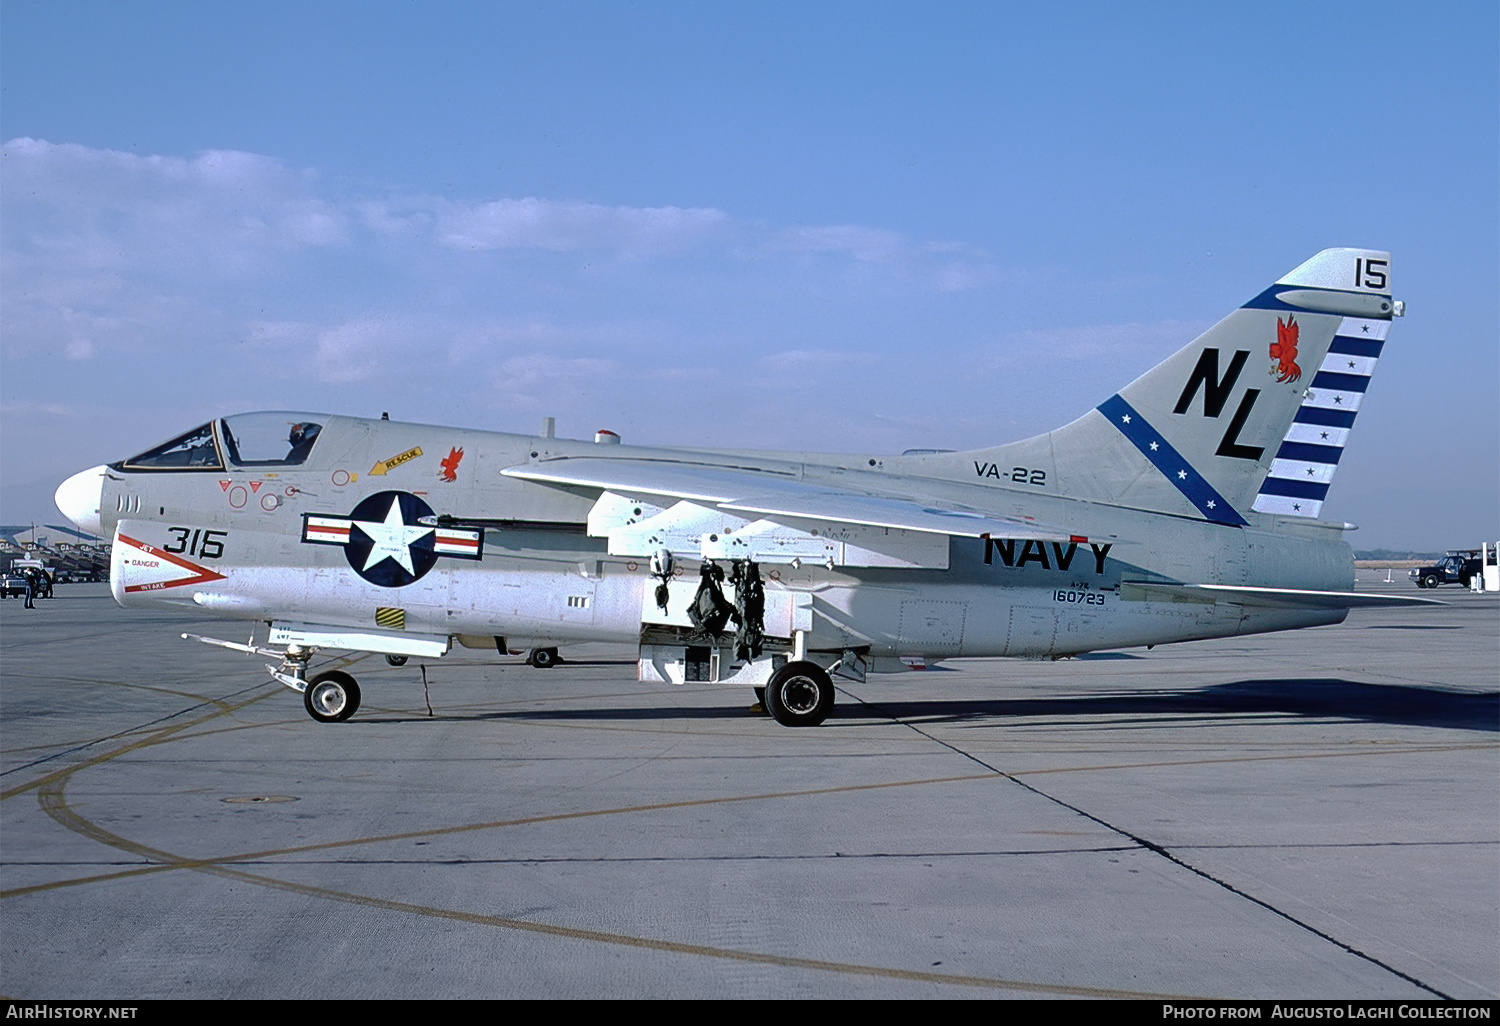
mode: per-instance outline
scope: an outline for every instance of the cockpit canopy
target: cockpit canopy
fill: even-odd
[[[162,470],[222,470],[228,467],[279,467],[300,465],[307,459],[328,417],[322,414],[277,411],[240,414],[210,422],[117,464],[121,469]]]

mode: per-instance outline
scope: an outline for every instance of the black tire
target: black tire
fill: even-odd
[[[359,687],[353,677],[341,671],[334,670],[323,673],[310,679],[304,692],[304,702],[306,710],[313,719],[323,723],[343,722],[351,717],[359,707],[361,695]]]
[[[535,668],[551,668],[561,662],[557,648],[541,648],[532,650],[528,657],[528,663]]]
[[[830,676],[821,668],[810,661],[789,662],[776,672],[767,684],[764,703],[771,716],[781,725],[790,727],[818,725],[826,719],[834,706],[834,691]]]
[[[385,659],[390,666],[395,667],[403,666],[408,662],[408,657],[404,655],[398,655],[386,654]]]
[[[1429,574],[1423,578],[1423,585],[1428,588],[1437,588],[1439,585],[1439,579],[1434,575]]]

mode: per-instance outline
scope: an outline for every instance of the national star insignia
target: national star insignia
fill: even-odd
[[[1159,445],[1156,441],[1152,441],[1149,446],[1152,451],[1158,451]]]
[[[1184,480],[1187,478],[1187,474],[1185,470],[1179,470],[1177,474],[1178,478]]]
[[[435,528],[419,525],[409,525],[404,522],[400,508],[399,497],[393,497],[390,509],[383,522],[352,521],[373,541],[370,553],[363,569],[367,571],[386,558],[394,559],[408,574],[416,573],[411,560],[410,545],[431,532]]]
[[[1127,424],[1131,422],[1131,418],[1129,414],[1126,414],[1121,417],[1122,422]]]

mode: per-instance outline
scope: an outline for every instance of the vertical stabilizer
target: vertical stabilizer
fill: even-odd
[[[1049,488],[1058,494],[1241,526],[1248,511],[1313,516],[1318,514],[1397,306],[1391,298],[1389,253],[1343,248],[1323,251],[1282,278],[1191,343],[1078,420],[1044,436],[985,451],[993,459],[975,466],[1020,465],[1045,469]]]

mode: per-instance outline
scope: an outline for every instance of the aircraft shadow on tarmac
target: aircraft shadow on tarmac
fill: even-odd
[[[1500,732],[1500,692],[1459,692],[1420,687],[1374,684],[1327,678],[1240,680],[1193,690],[1123,693],[1047,698],[950,700],[920,699],[856,703],[845,700],[836,705],[829,720],[868,720],[872,714],[895,719],[941,722],[1109,716],[1145,721],[1166,716],[1179,718],[1159,725],[1181,724],[1183,717],[1206,719],[1272,715],[1340,719],[1398,725]],[[632,721],[741,718],[747,716],[746,707],[648,705],[634,708],[590,708],[521,710],[435,718],[472,720],[499,719],[590,721]],[[406,717],[368,717],[386,722]]]
[[[1194,690],[1083,696],[1060,698],[945,702],[929,701],[880,702],[874,707],[899,719],[958,720],[985,717],[1044,717],[1115,716],[1149,718],[1164,716],[1209,718],[1280,715],[1353,720],[1402,725],[1500,732],[1500,692],[1454,692],[1419,687],[1373,684],[1335,679],[1269,679],[1231,682]]]

